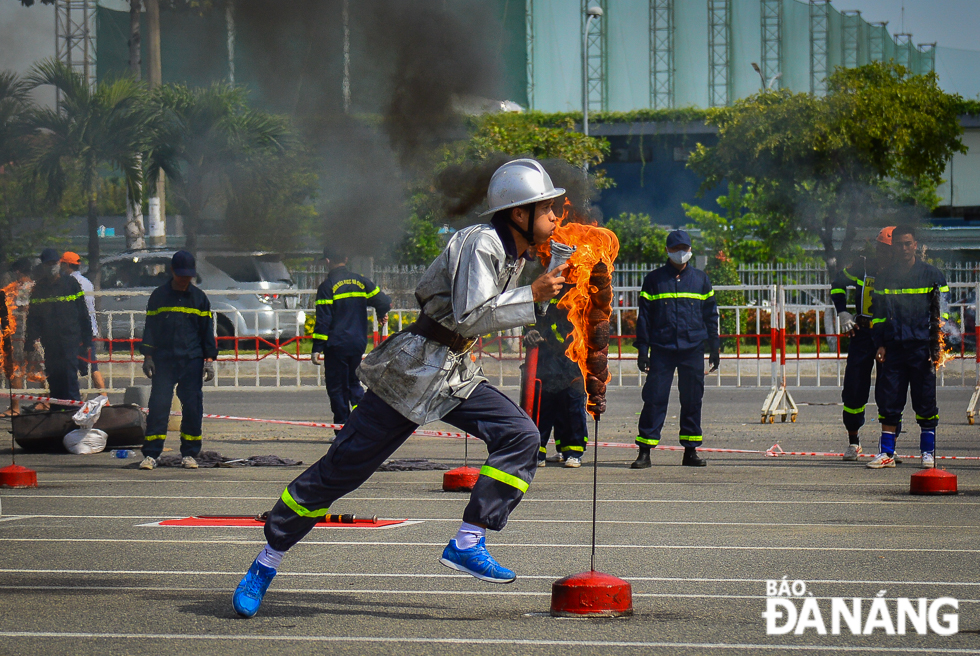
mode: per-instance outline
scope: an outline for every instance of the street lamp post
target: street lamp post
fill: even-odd
[[[770,78],[767,83],[765,77],[758,64],[752,61],[751,65],[754,70],[759,74],[763,91],[768,92],[772,90],[772,85],[782,76],[781,72],[777,73]]]
[[[588,38],[593,20],[602,16],[604,11],[599,7],[594,6],[587,9],[587,18],[584,29],[583,38],[582,65],[582,86],[583,108],[583,133],[586,137],[589,136],[588,101]],[[588,161],[586,160],[583,167],[584,172],[588,173]]]

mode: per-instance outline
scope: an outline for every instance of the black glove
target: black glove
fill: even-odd
[[[647,351],[643,350],[638,352],[637,365],[640,372],[646,373],[649,369],[649,355]]]
[[[155,365],[153,361],[152,356],[145,355],[142,367],[142,371],[146,377],[152,379],[155,372]]]
[[[533,329],[528,331],[524,337],[523,343],[525,348],[530,349],[538,347],[546,341],[539,331]]]
[[[709,355],[708,361],[710,366],[709,373],[715,371],[719,368],[720,364],[720,354],[718,349],[712,349]]]

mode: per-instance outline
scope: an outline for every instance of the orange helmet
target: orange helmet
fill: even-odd
[[[80,256],[76,253],[68,251],[64,253],[61,259],[61,262],[71,265],[75,265],[77,266],[81,264],[81,260]]]
[[[894,229],[895,231],[896,226],[888,226],[881,229],[878,234],[876,240],[886,245],[891,246],[892,244],[892,236]]]

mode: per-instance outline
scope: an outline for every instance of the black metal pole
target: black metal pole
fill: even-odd
[[[468,466],[468,441],[469,435],[467,432],[464,436],[464,468]]]
[[[597,474],[598,452],[598,426],[600,414],[595,415],[594,430],[593,457],[593,493],[592,516],[592,539],[591,562],[591,571],[595,572],[596,542],[597,500]]]

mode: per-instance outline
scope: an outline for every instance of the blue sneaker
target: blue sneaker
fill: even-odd
[[[267,590],[277,572],[275,569],[259,564],[256,559],[252,564],[245,576],[240,583],[233,596],[233,605],[236,612],[243,617],[252,617],[257,613]]]
[[[458,548],[455,539],[450,540],[440,560],[443,565],[469,574],[481,580],[501,584],[512,583],[516,578],[516,573],[500,565],[488,552],[485,545],[485,539],[481,537],[478,543],[472,548],[463,550]]]

